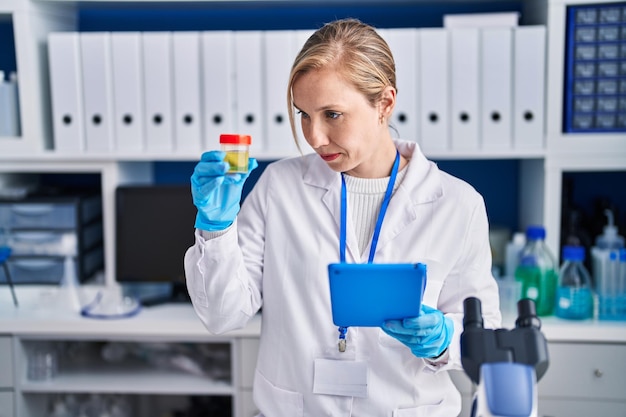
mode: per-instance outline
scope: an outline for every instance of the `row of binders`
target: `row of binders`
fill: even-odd
[[[188,155],[207,149],[219,149],[219,134],[224,133],[250,134],[253,139],[253,150],[279,155],[293,155],[297,150],[292,138],[287,115],[286,92],[288,75],[297,52],[312,31],[218,31],[182,32],[59,32],[49,34],[48,43],[55,150],[64,153],[109,153],[134,154],[146,152],[159,155],[183,154]]]
[[[109,153],[129,155],[147,152],[154,155],[189,154],[219,147],[220,133],[250,134],[253,138],[253,152],[279,157],[297,154],[288,121],[286,90],[289,73],[294,58],[313,30],[275,31],[79,32],[58,32],[49,34],[48,43],[55,151],[62,153]],[[400,137],[418,142],[426,152],[459,151],[538,151],[543,149],[546,33],[544,25],[497,28],[421,28],[381,29],[380,33],[390,46],[396,61],[398,96],[392,124]]]

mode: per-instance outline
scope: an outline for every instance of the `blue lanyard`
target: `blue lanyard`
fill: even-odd
[[[372,263],[373,261],[384,217],[391,198],[399,167],[400,157],[399,151],[396,151],[396,156],[386,191],[376,223],[369,254],[368,263]],[[345,263],[346,234],[347,216],[347,192],[344,175],[342,173],[341,208],[340,241],[340,259],[341,263]],[[347,327],[341,326],[338,328],[339,334],[339,351],[344,352],[346,348],[346,341]]]
[[[396,156],[384,198],[380,210],[374,231],[368,261],[368,263],[372,263],[373,261],[384,217],[391,198],[399,167],[400,155],[398,151],[396,151]],[[345,264],[346,233],[347,215],[347,192],[344,175],[342,173],[341,206],[340,242],[340,262]]]

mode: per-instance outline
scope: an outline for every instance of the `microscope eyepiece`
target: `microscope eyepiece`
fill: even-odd
[[[464,312],[463,325],[465,329],[472,328],[483,328],[483,321],[481,309],[481,303],[479,299],[475,297],[469,297],[464,300]]]
[[[530,327],[540,329],[541,325],[541,322],[536,313],[536,307],[534,301],[528,298],[524,298],[519,300],[517,304],[518,313],[518,317],[515,323],[516,327]]]

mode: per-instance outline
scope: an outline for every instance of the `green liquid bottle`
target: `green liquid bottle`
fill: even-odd
[[[549,250],[545,243],[545,228],[541,226],[528,226],[526,233],[527,242],[520,254],[520,259],[517,267],[515,271],[515,277],[517,281],[521,282],[522,288],[521,297],[531,299],[535,302],[536,310],[538,316],[548,316],[553,314],[555,310],[556,291],[558,282],[558,275],[556,261],[554,257]]]

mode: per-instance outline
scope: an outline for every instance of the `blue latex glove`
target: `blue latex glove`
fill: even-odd
[[[251,171],[258,166],[256,159],[249,158],[249,169],[247,174],[236,173],[226,174],[230,167],[228,163],[224,162],[225,152],[219,151],[204,152],[191,177],[191,187],[193,202],[198,210],[194,227],[208,231],[218,231],[226,229],[233,223],[240,209],[240,203],[243,186]]]
[[[420,313],[418,317],[410,318],[406,318],[402,320],[389,320],[384,322],[382,328],[385,333],[401,342],[411,349],[412,353],[416,356],[422,358],[435,358],[442,354],[449,345],[454,331],[454,326],[452,320],[444,316],[442,312],[426,305],[422,304]]]

